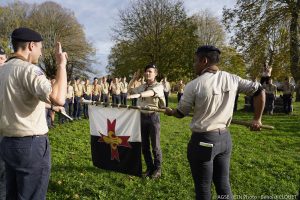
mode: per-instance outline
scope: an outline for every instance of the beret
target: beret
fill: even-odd
[[[12,40],[27,42],[38,42],[43,41],[43,39],[41,35],[37,32],[28,28],[22,27],[20,28],[18,28],[13,31],[11,36]]]
[[[0,45],[0,55],[5,55],[5,51]]]
[[[157,69],[156,65],[152,64],[148,64],[147,66],[146,64],[145,71],[150,68],[154,68]]]
[[[205,52],[208,52],[215,51],[219,53],[220,55],[221,53],[221,51],[217,48],[211,45],[206,45],[198,47],[197,51],[195,52],[198,53],[203,52],[201,53]]]

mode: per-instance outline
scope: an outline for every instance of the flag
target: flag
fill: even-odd
[[[91,138],[91,150],[93,165],[102,169],[111,170],[137,176],[142,176],[141,151],[141,138],[140,115],[140,110],[121,108],[115,108],[89,105],[88,111],[89,111],[90,128]]]

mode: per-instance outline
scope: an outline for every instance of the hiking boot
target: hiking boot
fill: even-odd
[[[159,179],[161,176],[161,168],[159,168],[155,170],[154,171],[151,176],[151,178],[155,179]]]

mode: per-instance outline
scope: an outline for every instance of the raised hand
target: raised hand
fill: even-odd
[[[62,47],[60,42],[57,42],[56,45],[55,49],[55,53],[56,61],[57,65],[61,65],[66,66],[68,57],[66,52],[62,52]]]

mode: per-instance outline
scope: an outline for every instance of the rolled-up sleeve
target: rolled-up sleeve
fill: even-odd
[[[182,98],[181,96],[181,98],[177,108],[182,114],[186,116],[187,115],[189,114],[195,103],[195,93],[196,95],[195,88],[196,88],[193,84],[193,82],[191,82],[186,85]]]
[[[158,84],[157,86],[153,87],[153,89],[152,89],[154,92],[154,97],[164,97],[164,94],[163,89],[164,89],[162,84]]]
[[[47,102],[51,101],[50,100],[50,94],[52,91],[51,83],[50,82],[46,77],[40,68],[36,66],[32,65],[31,66],[27,68],[25,72],[25,76],[23,81],[23,85],[27,90],[28,92],[37,97],[42,101]]]
[[[240,78],[239,76],[238,78],[238,90],[240,93],[244,93],[248,95],[253,95],[261,86],[261,84],[257,82],[254,82]]]

